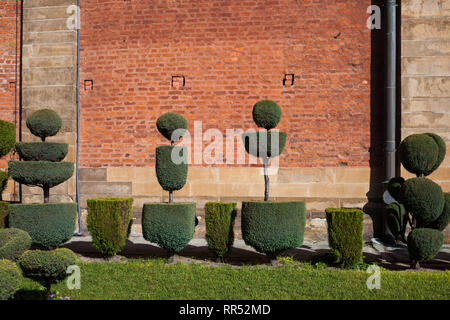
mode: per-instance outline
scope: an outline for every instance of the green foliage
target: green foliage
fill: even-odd
[[[427,228],[437,229],[436,230],[442,231],[446,228],[450,221],[450,193],[444,193],[444,198],[445,202],[443,211],[439,218],[437,219],[429,225],[428,224]]]
[[[169,112],[164,114],[159,117],[156,124],[158,130],[163,136],[169,140],[174,141],[179,140],[185,133],[188,127],[188,122],[185,117],[177,113]],[[177,130],[176,135],[172,137],[173,133]]]
[[[439,152],[439,147],[434,138],[426,134],[414,134],[405,138],[401,143],[399,147],[399,156],[402,164],[406,170],[419,176],[423,174],[426,175],[432,172],[438,162]]]
[[[15,126],[13,123],[1,120],[0,121],[0,158],[6,155],[11,152],[14,147],[14,145],[16,141],[16,133]]]
[[[196,203],[148,203],[143,206],[142,223],[143,236],[148,241],[156,244],[170,252],[178,252],[186,246],[192,238],[194,234],[196,209]]]
[[[265,253],[270,255],[277,254],[287,249],[299,247],[303,244],[306,216],[305,202],[284,202],[262,201],[251,201],[247,202],[242,202],[242,234],[246,244],[251,246],[259,252]]]
[[[70,162],[59,162],[37,161],[9,161],[8,166],[8,170],[11,177],[16,181],[23,184],[31,186],[37,186],[42,188],[47,187],[51,188],[60,184],[72,177],[74,170],[74,164]]]
[[[167,191],[173,191],[180,190],[185,185],[187,177],[188,170],[187,157],[187,148],[183,146],[158,146],[156,149],[156,173],[158,181],[162,188]],[[180,157],[180,160],[184,160],[179,164],[172,162],[172,152],[176,155]]]
[[[420,262],[429,260],[435,257],[439,251],[442,246],[443,242],[443,236],[441,232],[437,230],[428,228],[419,228],[411,231],[408,236],[407,240],[408,244],[408,248],[410,259]]]
[[[66,272],[69,266],[77,264],[77,257],[72,251],[66,248],[62,248],[50,251],[30,250],[25,252],[20,258],[18,262],[19,265],[22,270],[24,276],[38,282],[44,286],[49,290],[51,285],[63,280],[69,275]]]
[[[234,242],[234,223],[236,215],[236,203],[210,202],[205,204],[206,237],[210,250],[218,257],[222,257],[231,250]]]
[[[34,112],[29,116],[26,121],[26,125],[33,135],[40,137],[44,142],[46,137],[52,136],[56,135],[61,128],[62,123],[61,117],[54,111],[49,109],[43,109]]]
[[[72,238],[75,229],[77,209],[77,203],[60,203],[56,204],[12,204],[9,208],[9,223],[10,227],[21,229],[28,232],[31,237],[34,244],[46,249],[52,249],[66,242]]]
[[[15,261],[26,251],[30,249],[32,241],[30,235],[26,232],[22,230],[14,228],[10,228],[6,229],[0,229],[0,259],[6,259],[10,260]]]
[[[7,223],[8,212],[9,204],[8,202],[0,201],[0,229],[2,229],[6,228],[8,224]]]
[[[425,175],[426,176],[430,174],[436,170],[444,160],[446,153],[446,145],[443,139],[439,136],[433,133],[426,133],[426,135],[427,135],[434,139],[434,140],[438,147],[438,154],[437,159],[434,166],[429,170],[424,173]]]
[[[405,179],[401,177],[395,177],[391,179],[390,179],[387,186],[387,189],[390,195],[396,200],[398,200],[399,194],[402,187],[405,181]]]
[[[258,102],[254,105],[252,113],[254,121],[258,127],[264,128],[268,130],[275,128],[281,120],[282,111],[278,104],[273,101],[269,100],[263,100]]]
[[[9,175],[8,171],[0,171],[0,201],[2,198],[1,194],[5,189],[6,188],[9,176]]]
[[[405,233],[408,220],[407,217],[407,213],[403,205],[399,203],[395,202],[390,204],[386,208],[386,216],[387,224],[390,230],[396,239],[401,238]]]
[[[107,256],[114,255],[122,249],[125,245],[131,229],[133,214],[133,198],[100,198],[96,199],[91,199],[87,200],[88,211],[87,222],[88,229],[92,238],[93,245],[98,251]]]
[[[12,297],[13,297],[16,291],[19,290],[21,283],[21,274],[19,269],[15,263],[11,261],[4,259],[0,259],[0,300],[7,300]]]
[[[426,225],[431,223],[437,219],[441,214],[444,207],[444,195],[440,186],[429,179],[425,178],[412,178],[407,180],[406,180],[399,194],[399,201],[405,206],[406,210],[414,216],[421,225]]]
[[[243,134],[243,139],[245,148],[248,153],[256,157],[267,158],[271,158],[279,156],[283,152],[286,142],[287,135],[285,132],[273,131],[251,131]],[[274,141],[274,145],[272,145],[272,138]],[[277,147],[276,139],[278,139],[278,145]]]
[[[326,208],[326,216],[328,228],[328,237],[330,249],[330,253],[334,256],[336,263],[340,263],[342,267],[352,267],[363,262],[363,221],[364,215],[363,211],[356,209],[332,208]]]
[[[66,156],[68,152],[69,148],[67,143],[61,143],[39,142],[20,142],[15,144],[16,150],[22,160],[29,161],[42,161],[59,162],[63,160]]]

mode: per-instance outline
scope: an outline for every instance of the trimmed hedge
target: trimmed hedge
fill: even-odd
[[[405,207],[408,212],[412,213],[421,225],[426,225],[431,223],[437,219],[442,213],[444,206],[444,195],[440,186],[427,178],[413,178],[406,180],[399,194],[400,201]]]
[[[77,264],[77,257],[72,251],[66,248],[62,248],[50,251],[30,250],[25,252],[19,259],[18,263],[23,272],[24,276],[40,283],[47,289],[47,294],[51,293],[50,292],[51,285],[63,280],[69,275],[66,272],[69,266]]]
[[[306,213],[305,202],[285,202],[263,201],[244,201],[242,204],[242,232],[243,238],[246,244],[251,246],[259,252],[268,254],[270,257],[288,249],[299,247],[303,244],[306,219]]]
[[[403,205],[399,203],[395,202],[388,205],[386,209],[386,221],[389,228],[392,233],[397,240],[405,233],[408,220],[406,211]]]
[[[429,225],[426,227],[442,231],[447,227],[447,226],[450,222],[450,193],[444,193],[444,196],[445,202],[443,211],[439,218],[437,219]]]
[[[62,126],[62,121],[60,116],[55,111],[48,109],[43,109],[36,111],[29,116],[26,121],[26,125],[33,135],[40,137],[44,142],[46,137],[52,136],[56,135]]]
[[[399,157],[402,164],[406,170],[418,176],[422,174],[427,175],[434,168],[438,161],[439,152],[439,148],[433,137],[426,134],[412,134],[404,139],[399,146]]]
[[[21,229],[28,232],[31,237],[34,244],[46,249],[52,249],[70,240],[73,236],[76,224],[77,208],[77,203],[65,203],[49,204],[12,204],[9,208],[9,223],[10,227]]]
[[[171,253],[178,252],[186,246],[192,238],[194,234],[196,211],[196,203],[148,203],[143,205],[142,224],[143,237],[148,241],[154,243],[167,250]]]
[[[418,228],[420,229],[415,229],[410,232],[407,239],[408,244],[408,248],[410,259],[414,261],[421,262],[429,260],[435,257],[439,251],[442,246],[443,242],[443,236],[441,232],[437,230],[428,228]]]
[[[256,157],[267,158],[271,158],[279,156],[283,152],[286,142],[287,135],[285,132],[275,131],[254,131],[250,132],[243,133],[243,138],[244,146],[247,152],[252,155]],[[272,135],[278,135],[278,148],[275,146],[272,147]]]
[[[328,228],[328,236],[330,251],[335,260],[335,263],[339,263],[343,267],[352,267],[362,262],[363,260],[363,224],[364,212],[358,209],[330,208],[325,209]]]
[[[63,160],[66,156],[68,152],[69,148],[67,143],[38,142],[20,142],[15,144],[16,150],[22,160],[27,161],[40,161],[59,162]]]
[[[0,158],[10,153],[14,147],[14,145],[16,141],[16,133],[15,126],[13,123],[1,120],[0,121]]]
[[[14,262],[4,259],[0,260],[0,300],[7,300],[14,296],[15,292],[20,289],[21,283],[21,278],[22,278],[20,270]]]
[[[171,157],[173,152],[178,155],[182,158],[187,158],[187,148],[184,146],[158,146],[156,149],[156,173],[158,181],[162,188],[167,191],[174,191],[182,189],[186,183],[188,171],[188,165],[187,161],[177,164],[173,162]]]
[[[10,260],[15,261],[26,251],[30,249],[32,242],[30,235],[26,232],[22,230],[14,228],[9,228],[0,230],[0,259],[6,259]]]
[[[156,123],[158,131],[166,138],[171,141],[175,141],[180,139],[185,133],[188,127],[188,122],[186,118],[178,113],[169,112],[162,115],[158,118]],[[177,133],[179,133],[177,137],[172,137],[173,133],[178,129]]]
[[[60,162],[38,161],[9,161],[8,165],[8,169],[11,177],[16,181],[23,184],[33,186],[38,186],[42,188],[45,186],[51,188],[60,184],[66,181],[72,177],[74,170],[74,164],[70,162]]]
[[[94,247],[100,252],[107,256],[114,255],[122,249],[125,245],[131,229],[133,214],[133,198],[100,198],[96,199],[91,199],[87,200],[88,211],[87,222],[87,226],[91,236]]]
[[[0,229],[4,229],[4,228],[8,227],[8,214],[9,202],[0,201]]]
[[[253,119],[255,123],[258,127],[264,128],[268,130],[275,128],[281,120],[282,112],[281,108],[276,102],[269,100],[261,100],[254,105],[252,113]]]
[[[436,161],[434,165],[431,169],[426,171],[424,174],[427,176],[431,174],[433,172],[440,166],[444,159],[446,154],[446,145],[444,141],[440,136],[433,133],[426,133],[426,135],[430,136],[435,142],[438,147],[438,155]]]
[[[230,251],[234,242],[234,223],[236,215],[236,203],[212,202],[205,203],[206,241],[207,240],[209,248],[217,257],[222,257]]]
[[[6,188],[9,176],[9,175],[8,171],[0,171],[0,200],[2,200],[2,193],[5,189]]]

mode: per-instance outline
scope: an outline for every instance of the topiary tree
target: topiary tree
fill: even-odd
[[[169,199],[168,203],[145,203],[143,209],[142,223],[143,235],[146,240],[157,244],[168,251],[171,258],[174,254],[182,249],[187,245],[194,235],[196,206],[195,203],[173,203],[173,192],[181,189],[185,185],[187,177],[188,169],[187,159],[188,155],[186,146],[175,146],[174,143],[182,138],[186,131],[188,124],[186,119],[180,114],[169,112],[158,118],[156,125],[160,133],[171,142],[169,146],[158,146],[156,149],[156,166],[155,164],[156,175],[159,183],[164,190],[169,192]]]
[[[441,187],[426,177],[436,170],[445,158],[446,150],[445,142],[438,135],[430,133],[410,135],[402,141],[399,147],[399,156],[402,164],[406,170],[418,176],[407,180],[400,177],[392,178],[388,184],[388,191],[397,202],[390,204],[386,210],[386,217],[388,226],[392,233],[397,239],[407,244],[412,268],[419,268],[419,263],[433,258],[439,251],[443,243],[442,232],[450,221],[450,194],[442,191]],[[407,223],[412,230],[406,238]]]
[[[45,142],[46,138],[57,134],[61,127],[62,122],[60,117],[54,110],[44,109],[32,113],[27,119],[26,123],[31,133],[40,138],[43,142],[24,142],[16,143],[17,151],[23,161],[9,161],[9,171],[12,178],[19,183],[31,186],[37,186],[43,189],[44,199],[44,204],[17,204],[9,206],[9,222],[11,226],[27,231],[33,239],[33,243],[47,249],[54,248],[72,238],[75,227],[77,205],[73,203],[50,204],[50,189],[66,181],[73,176],[74,164],[70,162],[61,162],[68,153],[68,143],[53,143]]]
[[[0,300],[7,300],[14,296],[15,292],[20,288],[21,282],[22,277],[19,269],[15,263],[9,260],[4,259],[0,259]]]
[[[279,156],[284,149],[287,136],[286,132],[272,131],[281,119],[281,109],[275,102],[268,100],[263,100],[256,103],[253,108],[253,119],[257,126],[264,129],[263,131],[255,131],[243,133],[243,138],[245,149],[250,154],[261,159],[263,163],[265,184],[264,202],[258,201],[242,201],[242,231],[245,242],[260,252],[266,253],[274,264],[278,254],[287,249],[301,246],[303,242],[306,218],[305,213],[305,202],[275,202],[269,201],[269,185],[268,166],[270,159]]]
[[[24,276],[38,282],[45,287],[47,298],[49,298],[51,291],[51,285],[59,282],[67,278],[67,271],[68,267],[77,263],[77,258],[74,252],[66,248],[62,248],[50,251],[30,250],[25,252],[18,261],[18,264],[22,270]]]
[[[15,261],[26,251],[30,249],[32,242],[30,235],[26,232],[22,230],[14,228],[9,228],[7,229],[0,230],[0,259],[6,259],[10,260]]]
[[[13,150],[16,139],[16,131],[15,126],[13,123],[1,120],[0,121],[0,159],[7,155]],[[0,171],[0,201],[2,201],[2,193],[6,187],[9,175],[7,171]],[[1,211],[0,214],[1,216]]]

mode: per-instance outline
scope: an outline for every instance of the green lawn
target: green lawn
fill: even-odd
[[[64,282],[52,287],[53,291],[57,291],[59,296],[69,296],[71,300],[80,299],[227,299],[397,299],[450,299],[450,271],[437,272],[381,271],[381,289],[369,290],[366,286],[366,281],[369,275],[365,271],[355,270],[339,270],[327,268],[319,268],[307,263],[289,263],[276,268],[259,266],[237,267],[228,266],[214,267],[180,264],[168,264],[162,259],[134,259],[124,263],[117,262],[93,263],[80,263],[81,271],[81,290],[69,290]],[[17,294],[17,298],[28,298],[40,293],[42,289],[39,285],[29,280],[25,280],[21,291]]]

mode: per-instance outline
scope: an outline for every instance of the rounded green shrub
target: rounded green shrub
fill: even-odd
[[[339,264],[345,268],[352,267],[363,262],[363,225],[364,211],[357,209],[335,208],[328,208],[325,210],[326,214],[328,235],[328,240],[330,248],[330,252],[334,259],[334,262]]]
[[[162,188],[167,191],[174,191],[182,189],[186,183],[188,170],[187,157],[187,148],[183,146],[158,146],[156,149],[156,173],[158,181]],[[172,161],[172,155],[174,155],[180,159],[186,159],[179,164]]]
[[[91,199],[87,200],[88,211],[87,222],[88,229],[92,238],[93,245],[98,251],[107,256],[113,256],[122,249],[125,245],[131,229],[133,214],[133,198],[100,198],[96,199]]]
[[[279,105],[273,101],[269,100],[261,100],[254,105],[252,113],[254,121],[258,127],[264,128],[268,130],[275,128],[281,120],[282,111]]]
[[[21,277],[22,279],[21,273],[19,269],[15,263],[9,260],[4,259],[0,259],[0,300],[7,300],[12,297],[13,297],[16,291],[19,290],[21,283]]]
[[[63,160],[66,156],[68,152],[69,148],[67,143],[61,143],[39,142],[18,142],[15,146],[17,152],[22,160],[27,161],[40,161],[59,162]]]
[[[446,154],[446,145],[444,141],[440,136],[433,133],[426,133],[426,135],[427,135],[434,139],[434,140],[438,147],[438,154],[437,159],[434,166],[429,170],[425,172],[425,176],[429,175],[433,172],[440,166],[444,159]]]
[[[181,251],[189,242],[192,238],[194,234],[196,210],[196,203],[147,203],[143,205],[142,224],[143,237],[148,241],[156,244],[172,253]]]
[[[9,203],[10,202],[0,201],[0,229],[3,229],[7,227],[8,225],[7,221],[8,217],[8,213]]]
[[[305,202],[283,202],[261,201],[244,201],[242,204],[242,232],[243,238],[246,244],[251,246],[259,252],[273,256],[287,249],[299,247],[303,244],[306,219],[306,215]]]
[[[19,183],[31,186],[37,186],[42,188],[46,187],[51,188],[60,184],[66,181],[72,177],[74,170],[74,164],[70,162],[60,162],[38,161],[9,161],[8,168],[9,173],[12,178]]]
[[[437,230],[428,228],[419,228],[411,231],[409,234],[407,239],[410,258],[413,261],[421,262],[429,260],[435,257],[438,253],[443,243],[443,236],[441,232]]]
[[[422,225],[426,225],[431,223],[437,219],[441,214],[444,207],[444,195],[440,186],[429,179],[425,178],[413,178],[406,180],[399,194],[400,202],[404,205],[406,210],[412,214],[418,221]]]
[[[1,120],[0,121],[0,158],[10,153],[14,147],[14,145],[16,141],[16,131],[15,126],[13,123]]]
[[[188,127],[188,123],[187,119],[178,113],[169,112],[162,115],[158,118],[156,123],[158,131],[167,139],[173,141],[179,140],[185,133]],[[176,130],[176,133],[173,137],[173,135]]]
[[[62,127],[62,121],[60,116],[55,111],[48,109],[42,109],[32,113],[26,120],[26,125],[33,135],[40,137],[44,142],[46,137],[55,136]]]
[[[32,242],[30,235],[26,232],[22,230],[14,228],[9,228],[0,230],[0,259],[6,259],[10,260],[15,261],[26,251],[30,249]]]
[[[207,240],[209,248],[217,257],[222,257],[230,251],[234,242],[234,223],[236,215],[236,203],[212,202],[205,203],[206,241]]]
[[[279,156],[283,152],[286,142],[287,135],[285,132],[273,131],[251,131],[243,134],[243,138],[244,146],[247,152],[252,155],[256,157],[266,158],[271,158]],[[272,144],[272,139],[274,140],[274,144]],[[276,142],[278,138],[278,147]]]
[[[71,239],[73,236],[76,225],[77,207],[77,203],[59,203],[55,204],[12,204],[9,208],[9,223],[10,227],[18,228],[27,232],[32,237],[32,243],[45,249],[51,249],[59,246]]]
[[[405,233],[408,220],[406,211],[403,205],[399,203],[395,202],[388,205],[386,209],[386,221],[389,228],[391,232],[394,236],[397,239]]]
[[[5,189],[6,188],[9,176],[9,175],[8,171],[0,171],[0,200],[2,200],[2,193]]]
[[[399,154],[400,160],[405,169],[414,174],[419,176],[423,174],[425,175],[433,169],[438,162],[439,150],[438,145],[432,137],[426,134],[414,134],[405,138],[401,143],[399,147]]]
[[[395,177],[391,179],[390,179],[387,186],[387,189],[390,195],[396,200],[398,200],[398,197],[401,189],[405,181],[405,179],[401,177]]]
[[[444,198],[445,202],[443,211],[441,215],[433,222],[429,225],[426,227],[442,231],[447,227],[447,226],[450,222],[450,193],[444,193]]]
[[[51,293],[50,292],[51,285],[59,282],[63,280],[68,276],[67,271],[68,267],[77,263],[77,257],[71,250],[64,248],[52,250],[53,251],[30,250],[25,252],[20,258],[18,262],[19,265],[22,270],[24,276],[40,283],[47,289],[47,294]]]

